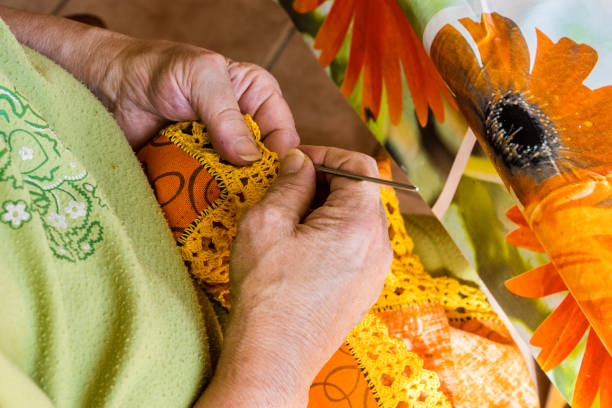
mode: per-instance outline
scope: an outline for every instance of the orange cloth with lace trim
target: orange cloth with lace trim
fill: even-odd
[[[413,244],[405,229],[394,192],[391,188],[381,188],[381,197],[387,212],[390,237],[394,252],[394,261],[379,300],[370,312],[348,336],[346,342],[329,360],[314,380],[310,392],[309,407],[450,407],[538,407],[536,394],[521,356],[503,325],[479,290],[448,277],[431,278],[412,251]],[[229,255],[240,215],[259,200],[276,177],[278,166],[277,156],[263,146],[257,126],[247,114],[245,120],[263,155],[262,160],[248,167],[235,167],[220,159],[212,147],[202,124],[195,122],[178,123],[165,129],[137,154],[140,159],[176,238],[184,260],[195,282],[225,307],[229,309]],[[379,162],[382,176],[390,176],[388,162]]]

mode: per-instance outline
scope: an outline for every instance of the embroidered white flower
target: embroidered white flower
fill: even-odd
[[[74,201],[70,201],[64,210],[72,219],[83,217],[86,215],[85,204],[85,203]]]
[[[20,200],[16,202],[6,201],[3,205],[3,209],[5,210],[2,215],[2,221],[8,224],[15,229],[20,227],[24,223],[28,221],[31,217],[30,213],[27,211],[27,207],[25,202]]]
[[[67,228],[66,217],[55,212],[51,212],[47,218],[50,223],[57,228],[62,229]]]
[[[34,151],[30,148],[26,146],[23,146],[18,152],[20,156],[23,161],[27,161],[32,159]]]
[[[82,244],[81,245],[81,249],[87,251],[91,250],[91,245],[88,243],[84,243]]]

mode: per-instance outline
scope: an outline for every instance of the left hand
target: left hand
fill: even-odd
[[[291,112],[281,93],[278,83],[271,74],[254,64],[234,62],[216,53],[195,46],[164,41],[139,40],[125,35],[53,16],[31,13],[0,6],[0,16],[9,26],[19,41],[54,60],[90,88],[114,115],[132,147],[136,150],[168,122],[186,120],[201,120],[207,125],[213,145],[223,158],[235,164],[246,164],[257,160],[260,156],[240,113],[249,113],[259,125],[264,143],[281,157],[300,143]]]
[[[245,164],[261,158],[240,112],[249,113],[260,126],[263,140],[267,147],[283,156],[286,151],[298,145],[299,141],[291,112],[274,77],[262,68],[253,64],[234,62],[216,53],[193,46],[163,41],[148,41],[125,38],[125,44],[100,80],[96,92],[111,111],[133,147],[138,148],[161,127],[169,121],[202,119],[207,126],[214,146],[221,156],[235,164]]]

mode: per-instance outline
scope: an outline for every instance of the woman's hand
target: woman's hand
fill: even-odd
[[[267,147],[283,156],[288,149],[298,146],[299,142],[292,115],[277,82],[271,74],[254,64],[233,62],[216,53],[190,45],[161,41],[145,41],[124,37],[120,50],[95,86],[94,90],[114,115],[132,145],[138,147],[169,121],[201,119],[207,125],[214,147],[226,159],[236,164],[245,164],[260,159],[260,154],[246,126],[241,112],[250,114],[259,125],[264,142]]]
[[[240,220],[238,234],[232,250],[230,265],[232,308],[219,364],[212,383],[196,406],[269,407],[286,407],[305,406],[309,386],[317,373],[345,339],[348,333],[367,312],[379,296],[392,260],[385,213],[380,200],[379,187],[375,184],[338,177],[329,178],[330,193],[324,204],[306,216],[315,193],[315,172],[312,161],[331,167],[375,177],[377,173],[375,162],[368,156],[332,148],[302,147],[308,157],[297,150],[290,151],[281,163],[280,176],[260,203],[250,209]],[[227,398],[227,391],[240,388],[240,393]],[[215,400],[219,394],[225,395],[226,399]]]
[[[199,119],[206,123],[214,146],[224,158],[236,164],[245,164],[257,160],[260,156],[240,113],[249,113],[259,125],[265,145],[282,157],[286,151],[298,145],[299,141],[292,115],[273,76],[263,69],[253,64],[233,62],[218,54],[195,46],[164,41],[145,41],[58,17],[29,13],[0,6],[0,16],[9,26],[19,41],[52,59],[88,86],[113,114],[133,148],[137,149],[168,122]]]

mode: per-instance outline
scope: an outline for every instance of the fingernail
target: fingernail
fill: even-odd
[[[233,147],[235,152],[241,159],[246,161],[251,162],[261,159],[261,153],[258,149],[256,144],[253,139],[249,137],[244,136],[239,138],[234,142]]]
[[[280,175],[287,175],[295,173],[299,171],[303,166],[305,161],[305,157],[303,153],[298,149],[293,148],[289,150],[285,155],[281,162],[280,169]]]

